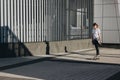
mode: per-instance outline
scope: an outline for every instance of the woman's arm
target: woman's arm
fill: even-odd
[[[99,29],[99,32],[98,36],[99,34],[99,39],[100,43],[102,43],[102,39],[101,32]]]

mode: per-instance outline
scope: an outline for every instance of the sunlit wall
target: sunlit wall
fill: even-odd
[[[104,43],[113,43],[117,44],[115,43],[119,44],[120,42],[120,0],[94,0],[94,22],[95,22],[99,24],[102,31],[103,44]]]

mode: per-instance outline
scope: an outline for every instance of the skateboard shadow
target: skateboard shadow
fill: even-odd
[[[86,58],[86,60],[99,60],[101,58],[96,58],[92,57],[94,58]]]

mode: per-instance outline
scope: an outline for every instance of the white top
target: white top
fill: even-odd
[[[94,39],[99,39],[100,37],[101,32],[99,28],[95,29],[92,30],[93,38]]]

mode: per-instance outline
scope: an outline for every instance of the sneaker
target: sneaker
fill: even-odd
[[[100,55],[97,55],[96,59],[100,59]]]
[[[93,60],[96,60],[97,56],[96,54],[93,58]]]
[[[97,55],[98,58],[100,58],[100,55]]]
[[[93,60],[96,60],[100,59],[100,55],[95,55],[93,58]]]

